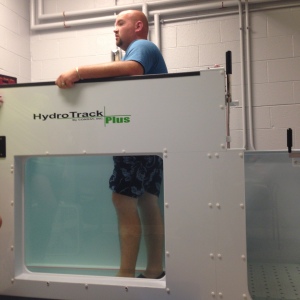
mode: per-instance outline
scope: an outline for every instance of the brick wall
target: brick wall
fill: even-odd
[[[18,78],[18,82],[27,82],[31,80],[30,44],[29,15],[29,0],[0,0],[0,67],[0,73]]]

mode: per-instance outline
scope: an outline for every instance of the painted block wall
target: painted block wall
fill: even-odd
[[[29,13],[29,0],[0,0],[0,74],[2,74],[17,77],[19,83],[27,82],[31,82],[31,68],[30,45]],[[12,299],[17,300],[22,298],[9,297],[0,295],[0,300],[5,300]],[[4,272],[3,266],[0,266],[0,272]]]
[[[0,0],[0,74],[2,74],[17,77],[19,83],[28,82],[31,80],[31,68],[30,45],[29,13],[29,0]]]

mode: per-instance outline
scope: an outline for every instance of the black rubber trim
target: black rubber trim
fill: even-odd
[[[115,77],[111,78],[91,79],[81,80],[77,82],[76,83],[76,84],[85,83],[98,82],[117,81],[138,80],[152,79],[163,78],[185,77],[192,76],[200,76],[200,71],[196,71],[194,72],[173,73],[169,74],[163,74],[147,75],[133,76]],[[40,86],[44,86],[55,85],[55,81],[50,81],[48,82],[24,83],[16,84],[0,85],[0,89],[5,88],[26,87]]]

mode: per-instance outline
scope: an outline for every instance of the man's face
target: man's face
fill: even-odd
[[[122,14],[122,13],[118,15],[118,16],[115,23],[115,27],[114,31],[116,40],[116,45],[122,49],[122,50],[126,51],[126,50],[130,44],[135,38],[135,26],[134,21],[130,18],[129,14]]]

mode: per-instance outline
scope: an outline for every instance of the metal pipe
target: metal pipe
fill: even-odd
[[[130,9],[141,9],[142,5],[140,4],[130,4],[132,5],[128,5],[109,7],[105,7],[100,9],[88,10],[68,11],[64,12],[65,16],[67,16],[71,18],[78,17],[84,17],[92,15],[110,13],[121,12],[119,11]],[[44,14],[43,13],[38,16],[38,19],[42,21],[60,19],[62,18],[63,14],[61,11],[60,13]]]
[[[144,3],[142,7],[142,11],[145,15],[147,19],[148,20],[149,20],[149,16],[148,7],[147,3]],[[149,31],[148,34],[147,38],[149,39]]]
[[[93,15],[98,14],[109,13],[113,13],[117,11],[121,12],[119,11],[130,9],[141,9],[143,8],[143,4],[139,3],[141,4],[126,4],[118,6],[114,6],[106,7],[95,9],[88,10],[68,11],[65,12],[65,15],[69,17],[75,17]],[[157,2],[149,3],[148,2],[147,6],[154,6],[159,7],[168,5],[176,3],[185,3],[186,5],[186,0],[165,0]],[[39,20],[61,19],[62,15],[61,11],[60,13],[44,14],[42,13],[38,15]],[[40,8],[40,1],[42,0],[38,0],[39,6]]]
[[[81,20],[74,20],[66,22],[66,20],[59,22],[40,24],[36,24],[35,19],[31,21],[31,30],[43,30],[48,29],[61,28],[71,26],[77,26],[93,24],[100,23],[105,23],[114,20],[114,13],[118,11],[129,9],[142,9],[142,4],[136,4],[117,6],[91,10],[72,11],[68,12],[51,14],[44,14],[41,9],[42,5],[42,1],[38,0],[38,20],[44,20],[42,21],[57,19],[62,19],[65,17],[77,17],[84,16],[107,13],[112,13],[113,17],[107,16],[95,18],[88,18]],[[219,2],[212,3],[206,4],[190,5],[186,5],[187,1],[185,0],[165,0],[157,2],[151,2],[147,4],[150,7],[160,7],[177,3],[184,3],[183,7],[167,9],[153,11],[149,12],[149,15],[154,16],[154,14],[165,15],[169,15],[179,13],[189,12],[213,9],[218,9],[222,8]],[[225,3],[226,7],[232,7],[237,5],[237,0],[230,0]],[[251,3],[259,3],[274,2],[274,0],[251,0]],[[31,0],[31,10],[35,10],[35,2]]]
[[[239,19],[240,39],[240,50],[241,70],[241,95],[242,99],[241,100],[242,114],[243,134],[243,144],[242,148],[247,150],[247,130],[246,117],[245,96],[245,74],[244,76],[245,70],[244,47],[244,36],[243,15],[243,9],[241,0],[239,0]]]
[[[251,53],[250,44],[250,33],[249,12],[249,7],[248,0],[245,0],[245,10],[246,30],[246,46],[247,66],[247,94],[248,110],[248,114],[249,142],[249,146],[251,150],[255,150],[253,138],[253,125],[252,106],[252,82],[251,78],[252,74],[251,69],[251,56],[250,51]]]
[[[150,12],[150,16],[158,13],[163,16],[176,14],[185,13],[201,10],[201,11],[205,10],[220,9],[232,7],[236,7],[237,5],[237,0],[231,0],[224,2],[225,1],[221,1],[210,3],[206,3],[194,5],[185,5],[184,7],[172,8],[160,10],[155,10]],[[253,4],[261,4],[267,2],[271,2],[278,1],[280,0],[251,0],[252,5]],[[221,2],[222,4],[219,3]]]
[[[31,29],[34,25],[35,27],[35,13],[34,4],[34,0],[30,0],[30,27]]]
[[[42,10],[42,0],[38,0],[37,4],[38,16],[37,15],[38,20],[46,21],[47,20],[62,19],[66,17],[72,17],[70,18],[79,17],[83,17],[91,15],[107,13],[115,13],[116,11],[120,11],[128,9],[144,9],[145,6],[142,4],[134,4],[110,7],[98,9],[73,11],[60,13],[50,14],[44,14]],[[64,20],[60,22],[49,23],[41,24],[35,24],[36,17],[31,18],[31,30],[42,30],[59,28],[75,26],[95,24],[98,23],[104,23],[115,20],[115,15],[111,16],[106,16],[95,18],[87,18],[80,20],[74,20],[68,21]],[[168,5],[176,3],[186,3],[186,0],[165,0],[160,2],[148,3],[146,7],[155,5],[157,7]],[[35,12],[35,1],[31,0],[30,4],[31,6],[31,10]]]
[[[149,12],[148,11],[148,7],[147,3],[144,3],[142,6],[142,11],[145,15],[148,19]]]
[[[197,20],[201,19],[217,17],[222,16],[232,15],[237,13],[237,12],[233,10],[231,11],[207,14],[196,15],[194,16],[181,17],[170,19],[161,19],[160,23],[161,22],[163,24],[175,22],[185,21],[194,20],[196,19]]]
[[[265,10],[277,9],[286,8],[290,8],[299,7],[300,5],[299,1],[298,3],[289,3],[289,4],[287,3],[275,5],[268,6],[264,6],[261,8],[253,8],[250,10],[249,11],[253,12]]]
[[[58,22],[47,24],[41,24],[35,25],[37,24],[32,24],[31,29],[34,30],[43,30],[60,28],[84,25],[97,24],[103,23],[114,22],[116,17],[114,16],[107,16],[105,17],[91,18],[84,20],[73,20],[66,22]]]
[[[154,23],[155,33],[156,43],[155,43],[158,48],[161,49],[161,43],[160,26],[160,18],[159,14],[155,14],[154,17]]]
[[[89,10],[73,11],[60,13],[50,14],[44,14],[41,8],[42,6],[42,1],[38,0],[38,20],[44,21],[48,20],[61,19],[67,17],[73,18],[76,17],[82,17],[90,15],[113,12],[129,9],[140,9],[143,7],[142,4],[125,5],[122,6],[102,8],[101,9]],[[114,20],[115,16],[111,17],[104,16],[106,17],[88,18],[80,20],[74,20],[68,21],[64,20],[60,22],[49,23],[43,24],[39,24],[31,23],[31,30],[41,30],[59,28],[73,26],[88,25],[97,23],[105,23],[109,21]],[[153,16],[157,14],[160,15],[162,14],[167,15],[175,13],[180,13],[204,10],[208,9],[221,8],[220,3],[212,3],[210,4],[188,5],[178,8],[164,9],[160,11],[155,11],[149,12],[149,15]],[[170,4],[179,3],[184,2],[186,5],[186,1],[182,0],[167,0],[159,2],[149,3],[147,5],[164,6]],[[226,7],[232,5],[236,2],[235,1],[229,1]],[[31,9],[35,9],[34,1],[32,0],[31,3]]]

